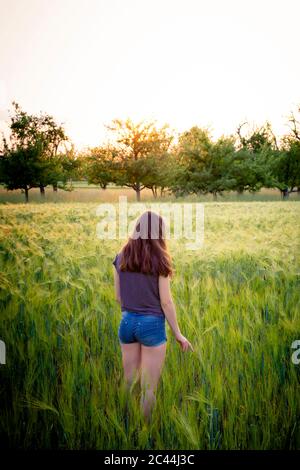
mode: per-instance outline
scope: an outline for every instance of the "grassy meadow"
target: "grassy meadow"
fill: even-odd
[[[151,426],[147,429],[142,420],[139,409],[139,387],[134,387],[129,401],[123,388],[121,354],[117,334],[121,313],[114,296],[112,259],[125,241],[121,240],[102,240],[96,237],[96,202],[48,202],[44,204],[12,202],[0,205],[1,260],[0,337],[6,344],[6,365],[0,365],[0,430],[2,447],[64,449],[300,449],[300,365],[293,365],[291,343],[300,338],[300,205],[298,201],[246,201],[205,202],[205,222],[204,245],[199,251],[184,251],[183,240],[168,240],[175,270],[172,291],[182,332],[193,344],[195,352],[182,353],[167,325],[168,342],[166,359]]]

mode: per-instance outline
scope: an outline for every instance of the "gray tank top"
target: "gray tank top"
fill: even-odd
[[[137,272],[121,271],[120,268],[120,255],[117,254],[113,262],[114,265],[119,275],[120,285],[121,309],[123,311],[128,311],[141,314],[150,314],[164,316],[164,313],[161,306],[160,301],[158,282],[159,275],[147,274]]]

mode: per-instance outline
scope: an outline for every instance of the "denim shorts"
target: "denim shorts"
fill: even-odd
[[[165,321],[165,316],[160,316],[152,314],[143,314],[126,311],[122,311],[122,318],[119,326],[118,335],[120,342],[124,344],[128,344],[138,342],[146,346],[159,346],[167,341]]]

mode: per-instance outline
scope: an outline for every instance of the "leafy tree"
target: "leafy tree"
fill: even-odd
[[[268,122],[260,127],[256,127],[248,132],[248,134],[243,136],[241,132],[241,127],[247,123],[240,124],[237,130],[239,140],[238,149],[232,161],[231,170],[232,176],[236,178],[237,184],[236,189],[240,195],[245,189],[253,192],[257,191],[264,187],[276,187],[279,183],[275,175],[273,170],[275,162],[279,158],[281,154],[276,137],[273,132],[270,123]]]
[[[171,152],[164,152],[150,155],[143,159],[141,159],[143,166],[143,170],[144,174],[142,178],[142,181],[145,187],[151,189],[154,198],[157,198],[159,189],[161,195],[170,187],[174,178],[176,161]]]
[[[206,181],[207,186],[205,192],[213,194],[214,199],[216,199],[218,194],[222,195],[224,191],[233,190],[236,186],[236,181],[233,177],[230,170],[231,168],[231,160],[235,153],[235,140],[231,137],[226,137],[222,136],[214,143],[212,145],[210,150],[209,157],[206,162],[206,170],[207,174]]]
[[[110,125],[105,126],[114,133],[116,141],[117,156],[114,167],[114,182],[118,184],[132,188],[136,193],[137,200],[140,201],[140,193],[149,183],[150,175],[149,177],[150,160],[155,156],[161,155],[168,151],[173,138],[168,132],[168,125],[164,125],[162,128],[157,128],[155,122],[146,122],[142,121],[136,124],[130,119],[124,121],[115,118]]]
[[[187,193],[205,194],[212,193],[215,198],[224,191],[234,188],[235,181],[230,174],[229,170],[229,166],[232,156],[235,151],[233,138],[222,136],[217,142],[213,142],[208,129],[204,129],[194,126],[190,130],[185,132],[180,135],[177,151],[178,168],[176,172],[176,177],[172,189],[177,195],[183,195]]]
[[[290,139],[290,136],[284,136],[282,144],[282,149],[280,153],[273,163],[273,172],[277,179],[278,183],[276,186],[281,192],[283,199],[288,198],[290,193],[294,192],[298,192],[300,187],[300,141]]]
[[[281,149],[282,151],[280,157],[276,159],[274,166],[274,172],[280,184],[278,186],[281,191],[284,198],[288,198],[290,193],[300,191],[300,122],[292,111],[288,119],[290,129],[290,132],[282,138],[281,145]],[[300,114],[300,105],[296,111]]]
[[[174,179],[172,186],[172,191],[177,195],[183,195],[191,193],[205,192],[205,182],[203,181],[206,163],[209,158],[211,147],[211,139],[208,130],[194,126],[188,131],[186,131],[179,135],[178,143],[175,150],[177,165],[176,177]]]
[[[105,146],[102,146],[89,149],[88,155],[84,155],[82,160],[83,164],[83,172],[87,179],[89,184],[99,184],[102,189],[106,189],[107,185],[111,182],[113,182],[117,179],[116,177],[116,173],[118,170],[118,153],[116,149],[109,145]]]
[[[68,150],[67,148],[65,153],[60,153],[55,156],[56,166],[56,172],[55,176],[59,184],[57,185],[60,189],[72,191],[72,180],[76,179],[80,179],[82,176],[82,161],[79,154],[75,151],[75,147],[72,143],[71,146]],[[71,180],[71,188],[68,188],[67,185],[68,180]]]
[[[250,131],[249,131],[247,135],[242,136],[241,130],[244,125],[249,123],[245,122],[238,126],[237,132],[239,139],[240,144],[240,148],[246,149],[255,154],[259,154],[262,149],[268,148],[271,150],[274,148],[278,149],[277,139],[272,130],[271,125],[268,121],[264,125],[260,127],[256,127]]]
[[[44,188],[51,183],[56,190],[60,172],[60,168],[58,156],[58,152],[62,145],[66,143],[68,139],[62,126],[56,124],[53,117],[46,114],[35,115],[29,114],[22,110],[18,103],[12,102],[14,113],[11,118],[9,143],[5,137],[3,141],[4,154],[8,156],[14,154],[22,149],[24,153],[28,149],[29,155],[36,155],[35,171],[36,175],[35,182],[36,186],[40,188],[41,195],[44,195]]]
[[[25,202],[27,203],[29,199],[28,193],[30,189],[39,185],[40,177],[39,157],[41,150],[38,143],[24,148],[20,147],[14,149],[0,156],[0,179],[7,189],[10,190],[21,189],[21,191],[25,193]]]

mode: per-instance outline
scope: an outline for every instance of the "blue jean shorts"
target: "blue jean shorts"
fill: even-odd
[[[122,318],[119,326],[118,335],[120,342],[124,344],[128,344],[138,342],[146,346],[159,346],[167,341],[165,320],[165,316],[160,316],[152,314],[143,314],[126,311],[122,311]]]

